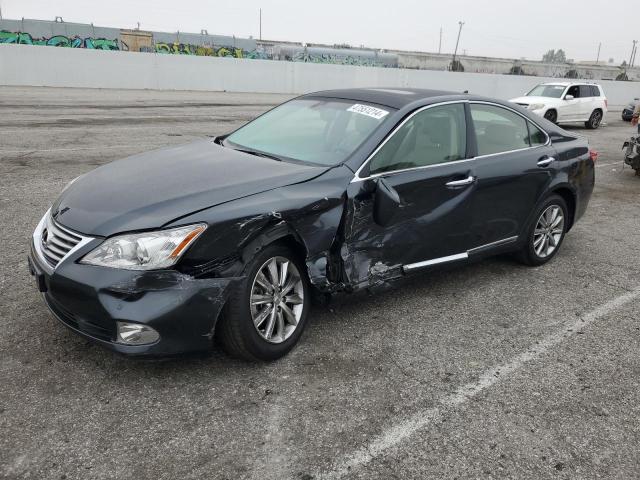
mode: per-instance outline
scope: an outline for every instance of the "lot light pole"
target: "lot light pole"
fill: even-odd
[[[262,40],[262,10],[260,7],[259,12],[259,40]]]
[[[452,69],[457,70],[456,65],[456,59],[457,51],[461,34],[462,27],[466,23],[462,21],[459,21],[459,30],[458,34],[452,62]]]
[[[628,63],[628,67],[630,68],[631,67],[631,63],[633,59],[634,51],[635,53],[636,46],[638,42],[638,40],[633,40],[633,45],[631,54],[630,59]]]

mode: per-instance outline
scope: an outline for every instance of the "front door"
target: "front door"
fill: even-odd
[[[470,200],[476,187],[476,179],[473,169],[474,161],[467,158],[466,120],[464,102],[423,107],[404,121],[377,150],[364,170],[364,179],[356,178],[348,189],[348,205],[345,221],[345,239],[342,256],[351,285],[371,283],[371,277],[390,269],[407,271],[429,265],[464,259],[472,240],[470,236]],[[400,204],[390,221],[384,225],[376,224],[373,213],[376,182],[382,182],[397,193]]]
[[[581,114],[582,106],[580,98],[580,93],[579,86],[571,86],[567,91],[564,98],[562,107],[558,109],[558,121],[574,121],[580,118]],[[572,96],[572,99],[567,99],[566,96]]]

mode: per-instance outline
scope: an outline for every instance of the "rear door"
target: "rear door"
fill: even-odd
[[[370,283],[369,275],[391,267],[408,270],[441,263],[464,259],[471,242],[469,231],[471,207],[470,202],[475,186],[475,176],[473,172],[473,160],[467,157],[467,125],[464,102],[454,102],[424,107],[406,118],[374,153],[348,188],[348,205],[345,222],[345,240],[342,255],[351,284]],[[375,223],[373,213],[376,184],[380,181],[398,194],[399,204],[390,222],[384,225]]]
[[[579,85],[580,97],[580,114],[581,120],[587,121],[596,107],[595,104],[595,98],[593,92],[592,85]]]
[[[552,178],[555,168],[555,149],[551,146],[547,134],[519,113],[500,105],[482,102],[470,104],[470,112],[477,140],[477,154],[474,167],[477,178],[477,184],[469,205],[474,249],[489,249],[497,246],[516,242],[522,233],[530,215]]]

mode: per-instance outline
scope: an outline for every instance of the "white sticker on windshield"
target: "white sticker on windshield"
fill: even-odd
[[[385,110],[366,105],[359,104],[355,104],[350,107],[347,111],[364,115],[374,118],[379,120],[385,117],[389,112]]]

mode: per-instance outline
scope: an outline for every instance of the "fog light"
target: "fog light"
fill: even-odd
[[[150,327],[145,325],[132,323],[117,322],[118,334],[118,342],[121,343],[131,345],[140,345],[153,343],[159,340],[160,336],[157,331]]]

